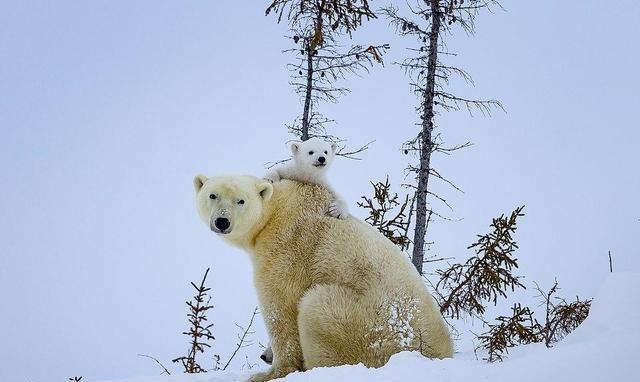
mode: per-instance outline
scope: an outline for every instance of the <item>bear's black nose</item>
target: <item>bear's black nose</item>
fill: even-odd
[[[322,156],[318,158],[318,162],[323,163],[326,161],[325,157]]]
[[[230,221],[226,218],[217,218],[215,221],[215,227],[221,230],[222,231],[224,231],[229,228],[230,225]]]
[[[259,357],[265,362],[267,362],[267,357],[263,354]]]

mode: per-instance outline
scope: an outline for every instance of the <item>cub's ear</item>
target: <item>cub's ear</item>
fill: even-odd
[[[262,181],[256,184],[256,186],[259,194],[264,201],[268,201],[271,197],[273,193],[273,185],[268,181]]]
[[[334,154],[336,153],[338,147],[336,143],[332,143],[331,145],[331,149]]]
[[[194,186],[196,193],[198,193],[208,178],[205,175],[199,174],[197,175],[196,175],[193,181]]]
[[[297,154],[300,148],[300,143],[296,142],[295,142],[290,145],[291,150],[292,154]]]

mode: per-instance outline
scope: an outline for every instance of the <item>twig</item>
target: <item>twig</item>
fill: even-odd
[[[156,358],[149,355],[143,354],[136,354],[141,357],[145,357],[151,359],[156,362],[159,366],[163,368],[164,372],[159,375],[163,375],[165,372],[167,375],[171,375],[171,374],[165,366],[157,359]]]
[[[291,160],[291,158],[285,158],[287,159],[283,159],[275,161],[268,162],[264,163],[264,165],[266,169],[270,169],[276,166],[287,162]]]
[[[375,140],[369,142],[357,149],[350,150],[346,150],[346,146],[341,148],[336,155],[344,157],[349,159],[360,160],[362,159],[354,156],[354,155],[358,154],[368,149],[371,144],[375,142]]]
[[[229,359],[222,369],[224,372],[229,365],[240,349],[246,346],[245,343],[246,337],[251,334],[250,329],[252,326],[255,318],[258,312],[258,307],[255,307],[249,322],[246,328],[240,327],[242,326],[236,325],[244,331],[240,337],[239,335],[239,340],[234,351]]]

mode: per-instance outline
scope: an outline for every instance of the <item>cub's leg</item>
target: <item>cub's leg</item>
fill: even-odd
[[[328,210],[329,216],[340,219],[345,219],[349,216],[349,212],[348,207],[345,201],[338,196],[339,195],[334,194],[334,200],[330,204]]]
[[[346,219],[350,216],[347,204],[337,192],[329,185],[325,182],[319,183],[326,188],[331,194],[333,198],[329,206],[328,211],[328,215],[339,219]]]

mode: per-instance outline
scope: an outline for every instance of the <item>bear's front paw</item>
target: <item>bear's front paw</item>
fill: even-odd
[[[275,368],[273,367],[266,372],[262,372],[251,375],[247,381],[248,382],[264,382],[279,378],[285,377],[287,375],[298,370],[294,368]]]
[[[270,373],[269,371],[267,372],[262,372],[251,375],[246,381],[247,382],[262,382],[267,381],[271,379],[274,379],[269,377]]]
[[[345,203],[341,201],[334,201],[329,205],[328,212],[329,216],[340,219],[345,219],[349,216],[348,209]]]

